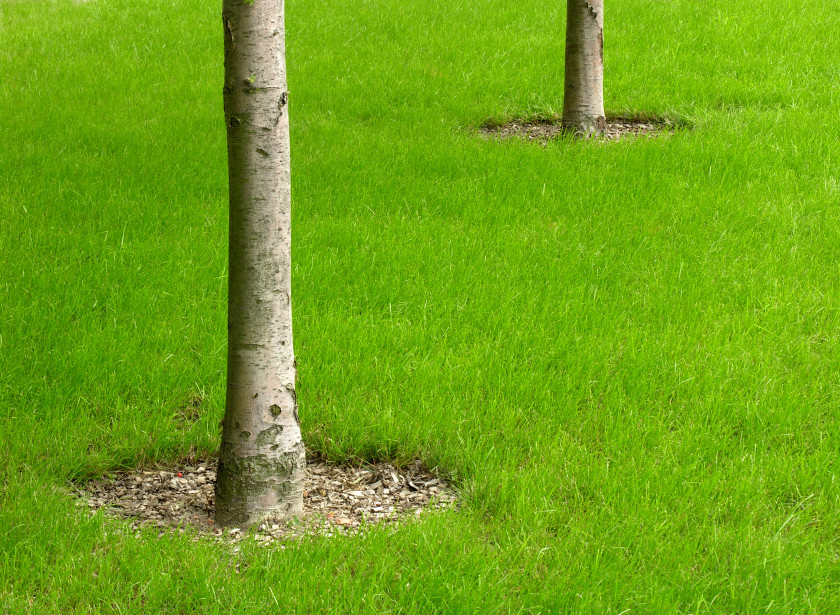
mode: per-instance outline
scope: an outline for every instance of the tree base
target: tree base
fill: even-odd
[[[238,458],[221,451],[216,487],[216,523],[222,527],[237,527],[245,529],[267,518],[286,519],[301,515],[303,511],[303,486],[305,471],[305,454],[302,445],[299,451],[290,451],[270,458],[266,455]]]
[[[571,133],[578,137],[585,138],[598,137],[604,135],[607,127],[607,123],[604,116],[588,116],[581,115],[570,118],[563,117],[562,126],[565,132]]]

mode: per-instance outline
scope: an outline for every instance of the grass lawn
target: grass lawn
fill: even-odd
[[[288,0],[287,31],[293,154],[295,330],[302,426],[308,447],[334,460],[422,459],[451,473],[464,506],[394,531],[375,531],[362,538],[314,539],[279,550],[247,546],[237,553],[211,542],[147,532],[138,538],[101,514],[87,518],[64,489],[69,481],[217,450],[224,402],[227,208],[220,1],[0,0],[0,613],[581,613],[586,614],[837,613],[840,608],[840,126],[840,15],[835,4],[787,0],[609,0],[606,21],[606,107],[611,112],[669,114],[692,125],[670,138],[609,144],[482,140],[469,129],[486,120],[556,113],[562,108],[564,1]]]

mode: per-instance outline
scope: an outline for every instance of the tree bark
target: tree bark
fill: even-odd
[[[606,127],[603,99],[603,0],[567,0],[567,22],[566,39],[564,105],[562,123],[565,128],[581,136],[602,135]]]
[[[224,102],[228,146],[229,200],[228,360],[226,406],[216,488],[216,522],[222,526],[248,527],[264,518],[285,518],[301,513],[305,454],[297,412],[295,386],[296,372],[292,340],[291,297],[291,204],[288,96],[286,80],[283,0],[223,0],[225,65]]]

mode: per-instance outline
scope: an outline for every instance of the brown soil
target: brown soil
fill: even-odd
[[[310,533],[351,533],[376,523],[393,523],[418,516],[425,512],[454,506],[456,499],[454,490],[443,478],[428,470],[418,460],[404,470],[385,463],[362,467],[350,467],[309,460],[304,495],[304,516],[288,522],[268,520],[253,530],[253,538],[265,544]],[[216,460],[209,459],[204,462],[165,469],[122,473],[78,486],[74,490],[80,501],[77,505],[90,508],[90,515],[101,509],[111,516],[132,520],[132,528],[137,531],[144,527],[157,527],[164,534],[169,528],[240,541],[245,534],[236,528],[223,530],[214,525],[214,489],[216,474]]]
[[[478,132],[486,138],[493,137],[504,139],[509,138],[521,138],[546,144],[549,140],[569,134],[562,128],[559,119],[555,121],[546,120],[530,121],[511,120],[505,124],[481,127]],[[647,119],[643,120],[619,118],[608,119],[605,135],[597,140],[612,141],[630,137],[652,137],[670,135],[675,132],[675,126],[660,120]]]

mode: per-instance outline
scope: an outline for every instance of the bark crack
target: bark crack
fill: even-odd
[[[229,43],[232,47],[234,43],[234,38],[229,19],[223,17],[223,24],[225,32],[225,36],[226,42],[230,42]]]
[[[603,66],[604,60],[604,48],[603,35],[603,31],[600,31],[598,35],[599,43],[599,50],[601,63]]]
[[[594,19],[597,19],[597,12],[596,12],[594,7],[586,0],[584,0],[584,4],[585,6],[589,11],[591,15]]]
[[[273,120],[272,126],[268,127],[261,127],[266,131],[270,130],[278,125],[280,121],[283,116],[283,111],[284,107],[288,105],[288,91],[284,91],[280,93],[277,104],[277,113]]]

